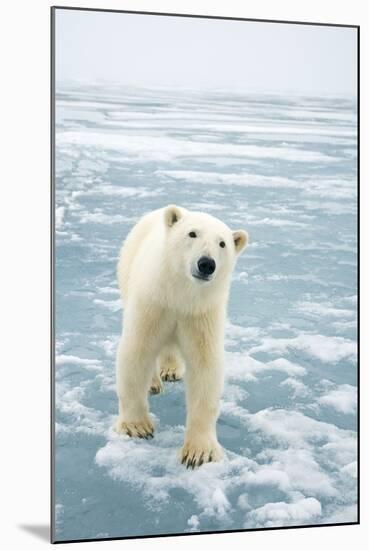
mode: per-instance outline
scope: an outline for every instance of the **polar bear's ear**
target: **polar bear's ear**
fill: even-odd
[[[164,217],[165,223],[167,226],[172,227],[182,216],[183,215],[180,209],[175,205],[168,205],[164,210]]]
[[[238,230],[233,232],[233,238],[237,254],[238,253],[240,253],[247,245],[249,239],[248,234],[246,231],[242,230]]]

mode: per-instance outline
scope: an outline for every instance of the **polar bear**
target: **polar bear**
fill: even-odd
[[[124,306],[124,327],[117,352],[116,374],[119,403],[119,415],[115,425],[116,431],[133,437],[148,438],[153,437],[154,427],[149,415],[148,392],[161,393],[163,380],[177,380],[185,373],[187,417],[184,444],[180,451],[181,463],[193,468],[207,462],[218,461],[224,456],[215,431],[223,380],[224,329],[231,276],[237,256],[247,246],[248,234],[243,230],[233,231],[218,219],[206,213],[191,211],[173,204],[146,214],[132,229],[122,247],[118,264],[118,280]]]

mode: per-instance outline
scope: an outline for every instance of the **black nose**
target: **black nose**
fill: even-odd
[[[216,267],[216,263],[213,259],[208,257],[202,256],[199,260],[197,266],[198,264],[198,269],[201,274],[207,276],[208,276],[214,273]]]

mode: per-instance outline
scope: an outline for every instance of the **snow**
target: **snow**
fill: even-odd
[[[311,497],[309,498],[303,498],[295,502],[290,503],[284,502],[269,503],[254,510],[250,515],[255,522],[260,525],[269,527],[291,525],[298,525],[302,523],[311,522],[319,516],[321,515],[321,505],[316,499]]]
[[[335,389],[328,392],[319,398],[317,402],[325,406],[332,407],[338,411],[345,414],[355,414],[357,407],[357,388],[348,384],[342,384]]]
[[[300,333],[299,335],[293,338],[265,338],[262,344],[251,349],[249,353],[254,353],[262,351],[267,352],[283,352],[287,353],[291,350],[299,350],[323,362],[337,362],[344,359],[351,361],[356,361],[357,347],[356,343],[341,337],[332,336],[328,336],[317,334]]]
[[[181,95],[165,90],[75,86],[57,89],[56,190],[56,484],[57,539],[61,540],[330,523],[355,521],[357,514],[357,415],[356,180],[355,161],[351,153],[356,144],[355,105],[349,100],[239,95],[189,92]],[[225,461],[188,471],[178,461],[178,451],[184,438],[185,394],[184,383],[166,384],[164,394],[149,397],[156,429],[154,440],[134,441],[111,430],[118,409],[115,388],[115,356],[121,328],[122,308],[116,281],[116,265],[122,240],[143,213],[170,203],[207,211],[236,229],[242,227],[250,231],[250,246],[239,260],[232,281],[226,330],[225,383],[218,426],[219,439],[225,450]]]

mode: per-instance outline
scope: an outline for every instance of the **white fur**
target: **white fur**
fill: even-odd
[[[149,416],[148,392],[159,393],[162,388],[161,379],[175,380],[182,377],[185,365],[187,416],[185,440],[181,452],[182,462],[192,467],[211,460],[219,460],[223,454],[216,435],[216,423],[223,380],[224,325],[231,275],[238,254],[247,245],[247,232],[240,230],[233,232],[221,221],[205,213],[194,212],[172,205],[145,215],[130,232],[122,248],[118,266],[118,279],[124,305],[124,328],[117,354],[117,386],[119,401],[119,415],[116,425],[117,432],[140,437],[150,437],[155,429]],[[211,257],[216,263],[216,269],[209,282],[195,278],[198,260],[202,256]],[[189,237],[190,232],[196,232],[196,238]],[[222,240],[226,247],[219,247]]]

